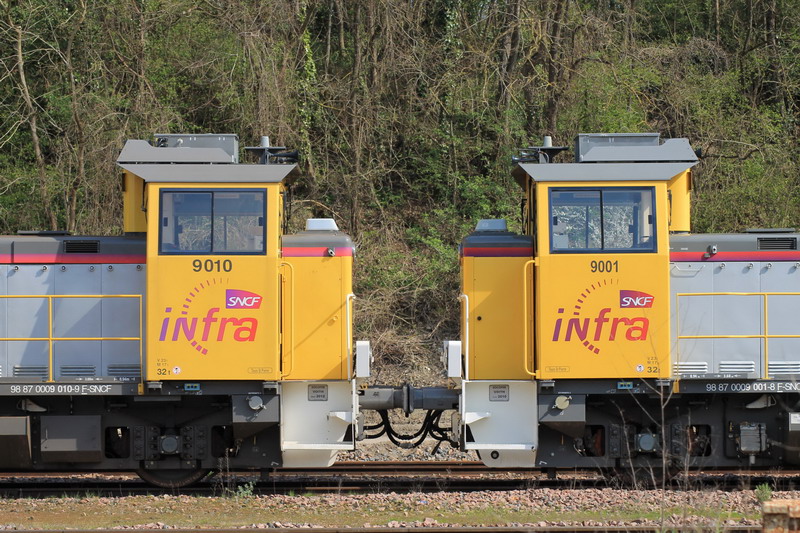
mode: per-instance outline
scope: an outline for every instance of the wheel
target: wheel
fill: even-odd
[[[144,481],[155,486],[163,488],[182,488],[193,484],[199,481],[208,475],[211,470],[205,469],[186,470],[178,469],[150,470],[142,469],[138,469],[137,474]]]

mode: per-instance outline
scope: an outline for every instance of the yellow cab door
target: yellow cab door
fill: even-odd
[[[669,270],[666,184],[661,182],[628,182],[536,183],[539,253],[536,280],[536,297],[538,317],[536,325],[538,378],[543,379],[600,378],[660,378],[669,376]]]
[[[280,229],[271,227],[266,221],[278,219],[267,214],[278,212],[279,185],[232,184],[212,188],[206,184],[150,184],[148,196],[151,214],[148,223],[147,324],[148,381],[171,380],[275,380],[279,374],[279,303],[277,260],[277,239]]]

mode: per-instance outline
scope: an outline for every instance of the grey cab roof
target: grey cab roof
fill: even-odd
[[[297,164],[236,164],[231,161],[231,156],[220,148],[206,147],[155,147],[143,140],[128,140],[116,161],[119,166],[141,178],[146,182],[159,183],[180,183],[185,182],[214,183],[278,183],[292,179],[298,175]]]
[[[526,175],[535,182],[571,182],[594,181],[667,181],[695,165],[698,162],[637,163],[587,163],[545,164],[523,163],[516,166],[512,173],[519,183],[523,186]]]
[[[661,140],[658,133],[611,133],[607,134],[580,134],[576,137],[574,147],[575,163],[539,163],[522,162],[515,167],[512,173],[520,185],[524,186],[527,177],[537,182],[629,181],[667,181],[697,164],[698,160],[687,139],[683,138]]]

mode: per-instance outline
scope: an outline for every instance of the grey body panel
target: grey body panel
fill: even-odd
[[[282,247],[325,247],[342,248],[342,247],[355,249],[355,246],[351,238],[346,234],[340,231],[302,231],[295,234],[282,236]]]
[[[460,245],[460,251],[463,255],[464,248],[517,248],[530,249],[533,255],[533,238],[528,235],[520,235],[512,232],[504,231],[474,231],[464,238]]]
[[[671,266],[672,322],[672,355],[674,373],[684,378],[764,377],[768,374],[772,378],[800,378],[800,338],[758,338],[762,335],[800,335],[800,264],[797,249],[798,233],[753,232],[742,234],[671,235],[670,244],[673,260]],[[678,293],[760,293],[755,295],[734,294],[707,296],[677,296]],[[689,335],[721,335],[730,337],[722,339],[677,339]],[[681,257],[693,257],[695,260],[675,260]],[[769,368],[763,368],[767,359]]]
[[[6,468],[13,467],[17,468],[22,467],[30,467],[32,460],[30,440],[30,426],[29,417],[25,416],[4,416],[0,418],[0,467]]]
[[[41,457],[44,462],[53,462],[57,463],[66,462],[72,463],[99,462],[103,460],[102,435],[102,427],[101,416],[83,415],[85,416],[41,416]]]
[[[71,263],[74,259],[82,262],[86,259],[98,256],[141,256],[141,261],[144,262],[146,253],[146,242],[144,238],[119,237],[74,237],[65,235],[53,236],[11,235],[0,237],[0,255],[9,263],[29,263],[34,262],[44,264],[58,262]]]
[[[738,234],[691,234],[671,235],[670,240],[670,251],[675,252],[707,252],[709,246],[716,246],[719,252],[733,251],[740,252],[772,251],[777,250],[796,250],[800,234],[795,233],[753,232]]]
[[[82,295],[125,296],[110,298],[53,298],[52,336],[63,340],[53,340],[53,376],[57,381],[91,379],[136,380],[140,378],[144,345],[133,339],[145,334],[139,315],[144,313],[146,273],[145,264],[121,264],[97,263],[57,264],[32,264],[0,265],[0,295],[27,295],[31,298],[0,298],[0,338],[26,338],[30,340],[0,340],[0,380],[16,380],[43,381],[48,378],[50,364],[48,322],[48,299],[36,295]],[[45,248],[53,242],[45,238]]]

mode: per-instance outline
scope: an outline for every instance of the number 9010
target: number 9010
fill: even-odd
[[[194,259],[192,263],[194,273],[202,271],[209,272],[230,272],[232,269],[232,260],[217,260],[205,259],[207,260]]]

